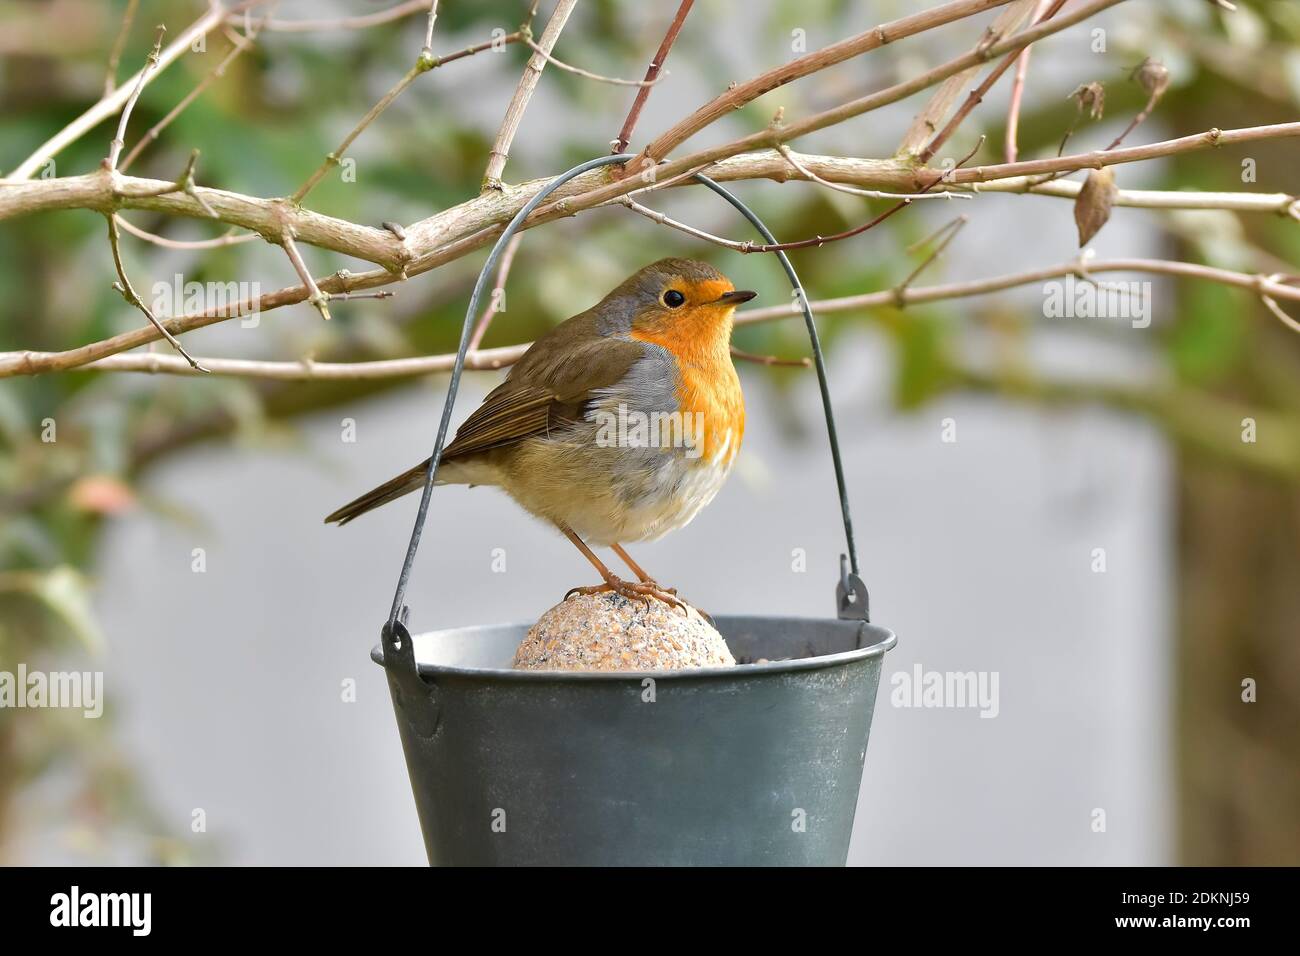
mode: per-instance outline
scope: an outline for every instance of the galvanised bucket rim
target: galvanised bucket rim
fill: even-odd
[[[792,616],[743,615],[717,615],[714,619],[724,622],[761,619],[771,622],[798,627],[811,622],[858,626],[863,633],[874,632],[880,639],[866,646],[831,654],[762,663],[737,664],[731,667],[702,667],[671,670],[581,671],[546,670],[518,670],[511,668],[467,667],[416,661],[417,671],[422,678],[445,676],[487,678],[510,682],[549,682],[578,683],[653,678],[657,681],[672,680],[724,679],[761,674],[773,674],[829,668],[856,661],[882,656],[897,644],[897,635],[889,629],[871,622]],[[412,636],[413,643],[453,632],[466,635],[509,628],[528,629],[534,625],[530,622],[474,625],[433,630]],[[370,656],[374,662],[386,668],[382,643],[375,645]]]

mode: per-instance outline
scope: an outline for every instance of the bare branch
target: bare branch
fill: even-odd
[[[612,85],[639,87],[650,87],[655,85],[662,79],[666,78],[666,73],[649,80],[633,80],[611,77],[595,73],[561,61],[543,49],[526,34],[521,41],[552,65],[559,69],[587,79]]]
[[[1024,54],[1028,52],[1031,46],[1025,46],[1019,53],[1015,52],[1008,53],[989,73],[977,88],[973,90],[948,123],[921,152],[918,156],[918,162],[927,163],[964,121],[1002,75]],[[1037,22],[1049,21],[1061,8],[1067,0],[1055,0],[1052,4]]]
[[[364,29],[395,21],[416,13],[429,9],[429,0],[407,0],[388,9],[358,16],[329,19],[307,20],[280,20],[268,19],[263,27],[268,31],[292,33],[346,31]],[[233,15],[228,17],[226,22],[236,26],[241,22],[241,18]]]
[[[819,235],[807,239],[780,243],[758,243],[752,240],[739,241],[722,238],[690,226],[635,202],[628,197],[622,197],[619,201],[633,211],[659,224],[685,233],[705,241],[745,254],[774,252],[808,248],[819,248],[824,245],[855,237],[873,228],[909,204],[911,199],[905,199],[889,209],[858,226],[842,232],[825,236]]]
[[[181,250],[203,250],[245,243],[260,238],[256,233],[247,233],[237,234],[232,230],[221,236],[203,240],[176,240],[161,236],[133,225],[118,215],[118,224],[123,230],[136,237],[160,247]]]
[[[771,367],[811,367],[812,363],[811,359],[807,357],[802,357],[794,359],[784,359],[779,357],[752,353],[740,350],[734,346],[730,346],[730,353],[733,359],[744,361]]]
[[[414,66],[374,105],[347,135],[336,149],[327,155],[322,163],[293,195],[290,201],[299,205],[333,167],[337,165],[353,142],[422,74],[446,64],[497,46],[522,41],[523,35],[522,30],[496,41],[488,41],[468,47],[446,57],[435,57],[427,44],[421,51]],[[436,2],[430,7],[427,38],[431,42],[433,24],[436,19],[437,7]]]
[[[701,130],[757,98],[779,87],[885,45],[1006,4],[1012,0],[956,0],[931,9],[879,25],[871,29],[794,60],[733,87],[696,110],[650,143],[628,164],[628,168],[639,171],[652,166],[664,158],[677,146]]]
[[[1005,128],[1004,158],[1007,163],[1016,161],[1018,154],[1018,125],[1032,47],[1026,47],[1018,55]],[[1038,0],[1033,16],[1035,22],[1042,19],[1048,0]]]
[[[1000,276],[920,288],[907,288],[900,297],[892,289],[858,295],[818,301],[813,304],[818,314],[832,314],[888,306],[903,308],[944,300],[974,297],[1072,275],[1079,276],[1082,270],[1078,259],[1067,263]],[[1114,272],[1145,273],[1208,281],[1293,301],[1300,301],[1300,288],[1282,283],[1274,278],[1182,261],[1138,258],[1107,259],[1087,262],[1087,275]],[[785,318],[798,313],[787,304],[748,310],[737,314],[736,325],[742,325]]]
[[[477,350],[493,318],[502,308],[505,292],[505,286],[516,254],[523,237],[523,233],[516,233],[503,251],[499,262],[494,286],[489,301],[473,329],[468,348],[472,352]]]
[[[202,204],[215,211],[222,222],[258,232],[274,241],[285,224],[291,225],[297,240],[383,265],[386,269],[398,274],[411,253],[390,232],[311,212],[276,199],[263,199],[211,188],[195,187],[194,197],[181,192],[175,182],[100,173],[46,180],[14,181],[0,179],[0,220],[42,209],[77,208],[106,212],[121,208],[146,210],[202,219],[212,218]]]
[[[1120,146],[1130,133],[1148,118],[1168,88],[1168,70],[1161,64],[1148,56],[1134,71],[1132,78],[1142,83],[1148,93],[1148,99],[1144,106],[1133,118],[1123,131],[1106,148],[1112,150]]]
[[[486,193],[407,227],[405,243],[386,230],[359,225],[267,199],[200,187],[195,190],[224,222],[274,238],[283,223],[292,224],[296,240],[377,263],[385,272],[367,277],[378,284],[417,274],[479,248],[549,179],[543,178],[499,192]],[[104,212],[126,207],[177,215],[208,218],[202,207],[189,196],[174,194],[174,182],[95,174],[34,181],[0,180],[0,220],[47,209],[80,208]],[[1061,170],[1070,171],[1267,138],[1300,136],[1300,123],[1204,133],[1145,146],[1060,157],[1056,159],[958,170],[948,177],[949,185],[980,191],[1026,191],[1069,198],[1077,194],[1077,183],[1052,183],[1036,188],[1024,176]],[[915,169],[904,162],[795,154],[800,165],[823,180],[903,192],[941,176],[940,169]],[[1282,194],[1121,191],[1118,204],[1160,208],[1223,208],[1296,214],[1296,197]],[[637,178],[614,182],[599,169],[575,179],[556,193],[557,201],[537,210],[525,225],[530,227],[606,203],[643,187]],[[784,181],[803,177],[778,150],[768,149],[718,160],[708,170],[720,182],[762,178]],[[659,168],[687,177],[697,168],[674,161]],[[673,177],[663,177],[653,185],[661,187]]]
[[[130,116],[148,78],[150,72],[158,65],[161,52],[163,36],[166,30],[165,26],[160,23],[155,44],[139,74],[133,89],[122,108],[116,133],[110,144],[110,150],[104,162],[105,167],[110,171],[115,171],[122,150],[125,144],[125,135]]]
[[[679,231],[698,239],[739,252],[751,252],[756,244],[753,240],[732,240],[712,234],[670,217],[663,213],[638,203],[629,196],[621,196],[616,201],[636,213],[659,225]]]
[[[489,159],[483,178],[483,190],[500,190],[504,170],[512,143],[525,111],[547,62],[547,57],[553,49],[578,0],[558,0],[556,7],[535,49],[526,66],[507,109],[490,152]]]
[[[29,179],[43,164],[55,157],[65,148],[104,120],[120,112],[143,73],[149,71],[147,67],[123,83],[109,95],[104,97],[40,146],[7,176],[13,180]],[[162,51],[152,72],[155,76],[190,49],[192,44],[220,26],[227,13],[220,5],[211,5],[208,11],[178,36],[176,40]],[[247,3],[235,8],[241,10]]]
[[[409,377],[449,371],[454,363],[455,355],[434,356],[346,363],[328,363],[305,359],[298,361],[263,361],[204,357],[201,361],[212,374],[220,376],[288,381],[348,380],[353,381]],[[191,374],[193,370],[182,360],[172,360],[176,357],[149,352],[110,356],[77,369],[87,371],[118,371],[175,374]],[[494,370],[509,366],[518,360],[529,347],[525,344],[468,353],[464,367],[468,370]]]
[[[802,165],[788,146],[781,144],[777,149],[804,178],[839,192],[876,199],[971,199],[973,194],[948,191],[903,193],[894,193],[875,190],[868,190],[836,183],[822,178]]]
[[[945,224],[928,236],[908,247],[907,251],[911,252],[937,242],[928,254],[903,281],[894,287],[893,291],[896,301],[904,301],[906,291],[925,269],[938,259],[961,230],[968,223],[968,217],[964,215],[959,216]]]
[[[432,55],[432,40],[438,13],[438,0],[429,0],[429,8],[426,27],[425,41],[421,51],[423,55]]]
[[[407,228],[407,241],[398,240],[391,232],[329,218],[274,200],[262,200],[216,190],[198,190],[226,222],[252,229],[273,241],[285,224],[292,225],[296,239],[382,264],[382,269],[319,281],[320,290],[333,294],[388,285],[405,275],[418,275],[491,243],[502,224],[547,180],[543,179],[500,193],[490,192]],[[103,175],[20,182],[0,181],[0,219],[41,209],[80,208],[109,212],[120,206],[198,217],[202,210],[186,195],[158,195],[176,189],[176,184],[117,176],[117,187]],[[1117,203],[1155,208],[1225,208],[1298,214],[1296,198],[1284,194],[1206,193],[1167,191],[1121,191]],[[800,155],[800,164],[825,180],[907,189],[917,175],[939,176],[937,171],[916,171],[896,161]],[[28,353],[11,353],[4,374],[66,369],[140,346],[161,336],[148,325],[97,342],[31,360]],[[263,313],[307,300],[309,293],[301,284],[261,296],[255,301],[167,320],[167,329],[176,334],[218,323],[254,310]],[[787,159],[774,149],[722,160],[709,170],[718,181],[759,178],[787,180],[795,173]],[[582,176],[559,192],[590,209],[601,191],[599,172]],[[1218,138],[1240,143],[1259,137],[1300,135],[1300,123],[1287,128],[1261,127],[1220,133]],[[1201,136],[1141,148],[1150,156],[1212,146],[1215,137]],[[1048,195],[1074,197],[1079,184],[1060,181],[1030,190]],[[970,186],[974,188],[1025,191],[1030,184],[1023,178]],[[548,207],[539,211],[525,223],[527,228],[577,210]],[[1064,159],[1078,169],[1095,165],[1097,154]],[[1101,163],[1125,158],[1124,152],[1101,153]],[[619,185],[620,192],[630,192],[636,181]],[[953,177],[959,178],[972,171],[960,170]],[[1001,171],[1023,168],[1015,164]]]
[[[260,24],[250,28],[250,33],[243,37],[236,37],[231,48],[214,69],[209,73],[157,123],[147,131],[125,156],[120,165],[121,171],[126,171],[134,161],[176,118],[214,82],[223,77],[229,64],[253,44]]]
[[[815,247],[857,236],[873,228],[912,202],[914,196],[906,195],[894,206],[858,227],[828,236],[817,236],[809,239],[780,243],[760,244],[751,240],[739,241],[724,239],[682,223],[636,202],[628,196],[622,196],[617,200],[631,210],[660,224],[744,254],[773,252]],[[943,180],[945,174],[939,174],[919,195]],[[962,162],[970,158],[969,154]]]
[[[899,145],[897,155],[910,158],[919,152],[922,148],[939,130],[939,125],[983,63],[981,59],[960,72],[945,79],[914,119]],[[1035,0],[1017,0],[1013,4],[1000,12],[982,34],[973,52],[984,53],[995,42],[1014,32],[1032,12]]]
[[[127,275],[120,251],[120,243],[116,215],[111,213],[106,216],[110,246],[118,280],[114,287],[128,303],[137,308],[160,334],[179,354],[192,370],[199,372],[208,371],[189,354],[178,340],[167,331],[136,292]]]
[[[1300,332],[1300,322],[1284,312],[1272,296],[1261,292],[1259,297],[1272,314],[1293,331]],[[1285,278],[1282,274],[1275,274],[1267,277],[1267,281],[1271,283],[1279,282]]]
[[[442,355],[358,363],[269,362],[208,358],[200,359],[214,374],[290,380],[333,379],[351,380],[413,376],[450,371],[456,355]],[[996,277],[903,290],[900,297],[893,288],[854,296],[814,301],[809,304],[819,314],[847,313],[875,308],[911,306],[984,295],[1081,273],[1078,260],[1063,264]],[[1088,262],[1088,273],[1131,272],[1156,274],[1214,282],[1272,297],[1300,302],[1300,287],[1285,284],[1276,276],[1260,276],[1193,263],[1153,259],[1127,258]],[[188,374],[189,366],[177,358],[155,353],[112,355],[92,361],[65,361],[69,353],[29,352],[0,352],[0,377],[64,370],[150,372]],[[516,362],[533,343],[522,344],[468,353],[466,369],[498,369]],[[738,326],[799,317],[802,313],[788,304],[740,311],[735,318]]]
[[[1231,130],[1212,129],[1206,132],[1142,146],[1091,152],[1047,159],[969,168],[958,171],[951,177],[954,184],[981,183],[992,180],[1046,173],[1065,172],[1133,162],[1179,154],[1209,147],[1217,147],[1258,140],[1300,136],[1300,122]]]
[[[973,51],[898,84],[803,119],[777,127],[772,126],[729,143],[703,149],[681,158],[666,162],[647,171],[659,178],[669,178],[692,168],[699,168],[751,150],[773,149],[778,145],[899,101],[985,60],[1019,50],[1049,35],[1060,32],[1124,0],[1086,0],[1070,11],[996,43],[986,49]],[[568,202],[569,208],[600,204],[629,190],[624,180],[592,190],[579,202]],[[636,168],[639,158],[629,162]]]
[[[657,79],[665,61],[693,5],[694,0],[681,0],[677,11],[654,57],[649,64],[644,78],[646,82],[638,92],[628,113],[618,136],[612,144],[612,154],[621,153],[628,145],[645,103],[648,98],[650,84]]]
[[[1152,209],[1220,209],[1233,211],[1274,213],[1300,220],[1300,199],[1293,195],[1282,193],[1220,192],[1201,192],[1193,190],[1153,190],[1119,189],[1115,195],[1114,205]],[[1036,177],[1020,176],[974,185],[979,192],[1007,192],[1075,199],[1083,186],[1080,182],[1064,180],[1043,182]]]
[[[326,321],[331,318],[327,304],[329,296],[320,290],[305,263],[291,234],[287,231],[282,237],[280,242],[299,277],[308,292],[308,300],[317,310]]]

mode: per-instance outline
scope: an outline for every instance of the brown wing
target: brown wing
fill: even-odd
[[[559,423],[580,416],[592,390],[614,385],[645,352],[642,343],[601,336],[590,313],[582,313],[560,324],[538,340],[512,369],[508,379],[490,393],[458,430],[454,440],[444,451],[443,460],[469,455],[545,433]]]

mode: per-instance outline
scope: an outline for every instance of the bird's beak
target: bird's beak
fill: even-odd
[[[757,297],[758,293],[754,291],[744,290],[735,290],[722,294],[716,301],[721,304],[732,305],[732,306],[749,301]]]

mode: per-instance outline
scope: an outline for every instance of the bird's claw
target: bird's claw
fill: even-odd
[[[576,594],[591,594],[612,592],[629,599],[642,599],[648,608],[652,597],[687,614],[687,605],[676,596],[676,589],[665,589],[652,581],[639,583],[626,581],[611,574],[604,584],[576,587],[565,593],[564,600]]]
[[[678,593],[676,588],[666,587],[662,586],[652,579],[646,579],[640,583],[659,592],[674,596]]]

